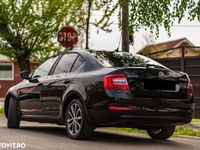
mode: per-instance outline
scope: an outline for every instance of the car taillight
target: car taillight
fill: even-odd
[[[191,81],[189,79],[188,83],[187,92],[189,96],[192,96],[193,94],[193,87]]]
[[[118,90],[129,90],[129,86],[126,78],[124,74],[115,74],[111,75],[108,75],[104,76],[103,80],[104,82],[104,87],[105,89]]]

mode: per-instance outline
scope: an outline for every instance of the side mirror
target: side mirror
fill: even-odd
[[[24,79],[29,80],[30,78],[29,73],[30,75],[29,71],[22,71],[20,74],[21,78]]]

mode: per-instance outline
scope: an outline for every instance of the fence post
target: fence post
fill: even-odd
[[[183,71],[184,73],[185,69],[185,47],[182,47],[181,50],[181,71]]]

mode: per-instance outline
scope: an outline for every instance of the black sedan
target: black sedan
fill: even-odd
[[[123,127],[145,129],[152,138],[164,140],[172,136],[175,130],[176,125],[184,124],[190,122],[193,116],[194,104],[192,84],[187,74],[182,72],[174,71],[162,65],[155,61],[141,55],[119,52],[73,50],[75,51],[66,52],[55,55],[50,58],[37,67],[32,73],[25,71],[20,74],[24,80],[18,84],[10,88],[6,96],[4,110],[8,121],[7,124],[8,128],[19,128],[21,120],[38,122],[43,123],[53,123],[66,126],[67,134],[73,139],[84,139],[90,136],[96,127]]]

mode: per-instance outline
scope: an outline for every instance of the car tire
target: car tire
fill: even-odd
[[[147,129],[147,131],[148,135],[154,139],[161,140],[165,140],[171,137],[175,131],[175,126],[167,126],[169,127],[165,127],[158,129]]]
[[[65,121],[66,129],[67,133],[70,138],[78,140],[81,139],[86,139],[92,134],[94,129],[93,126],[90,125],[86,116],[85,110],[82,103],[77,99],[75,99],[71,101],[67,107],[65,115]]]
[[[20,124],[19,113],[18,114],[18,109],[16,101],[12,98],[11,98],[9,102],[8,112],[7,121],[7,127],[10,128],[19,128]]]

